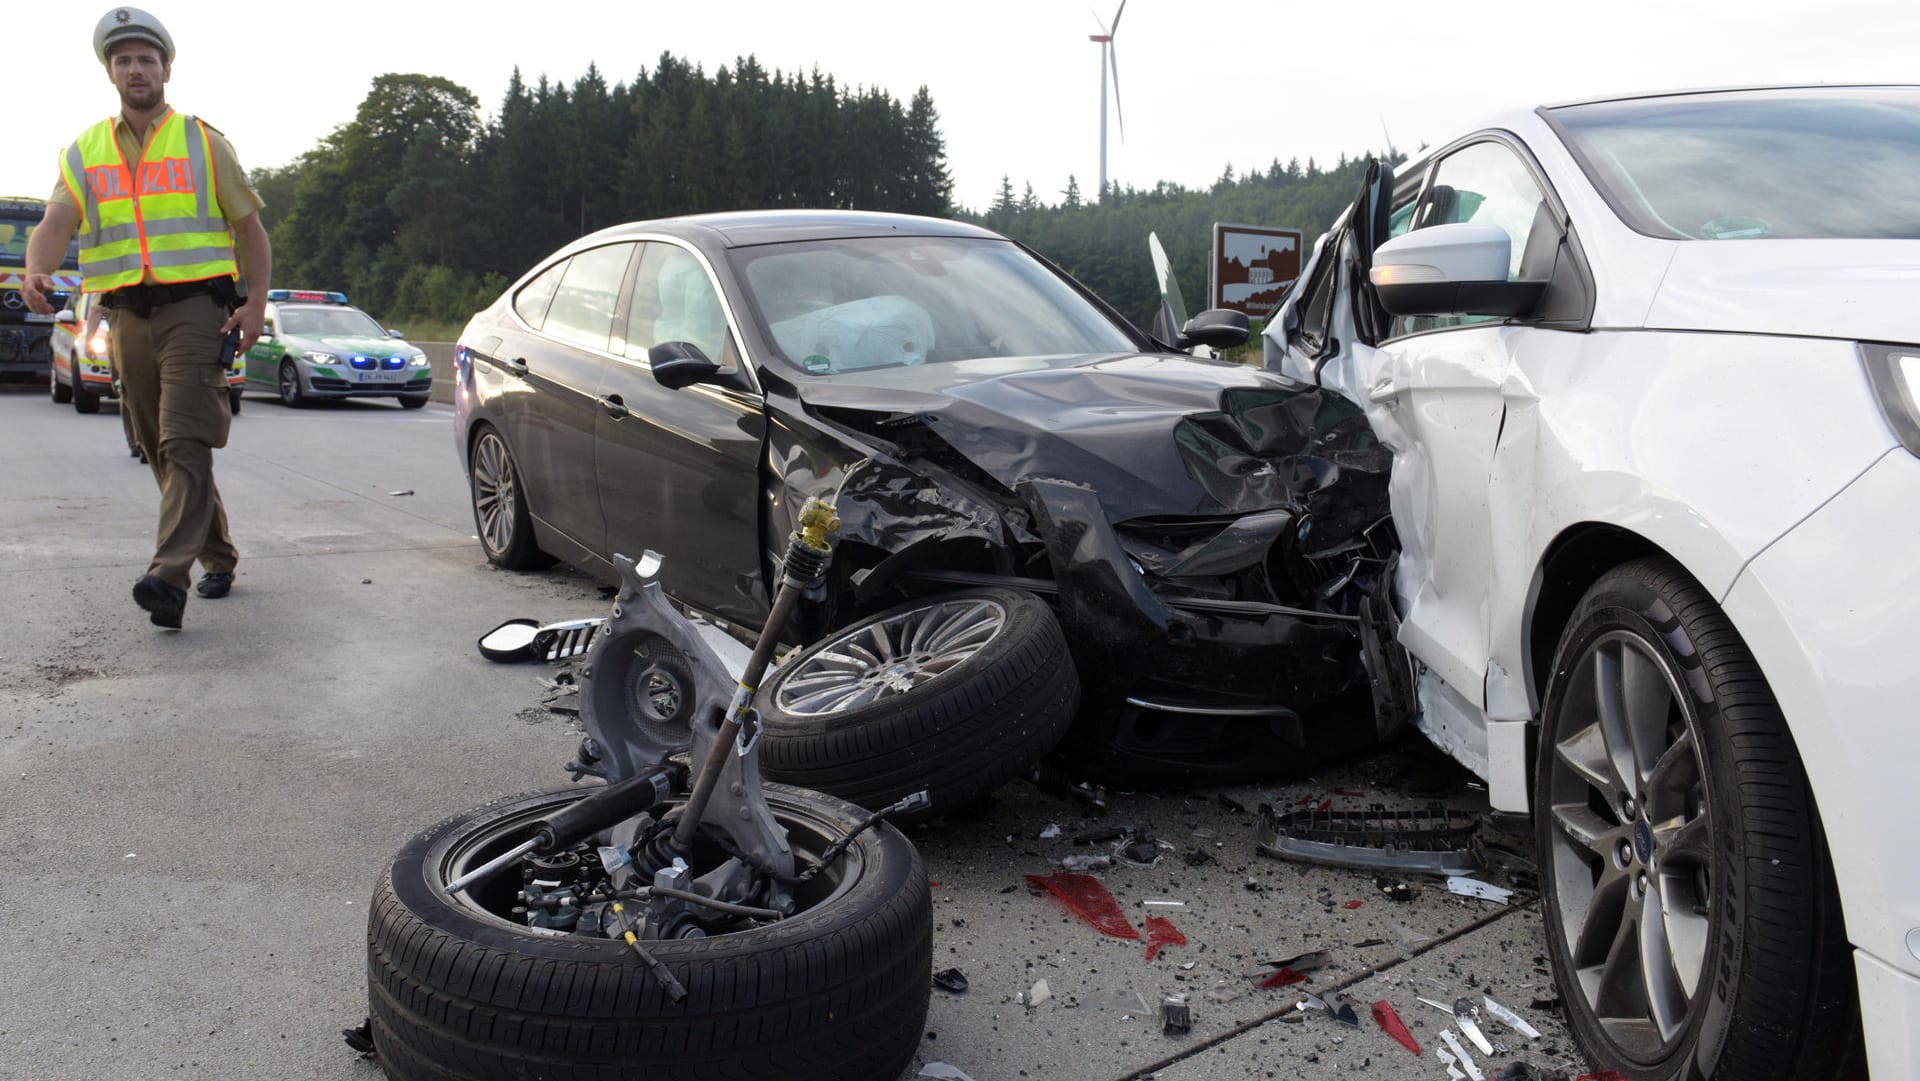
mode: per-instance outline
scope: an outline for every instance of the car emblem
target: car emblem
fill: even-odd
[[[1634,835],[1634,844],[1639,862],[1646,863],[1650,861],[1653,853],[1653,839],[1650,827],[1647,822],[1643,821],[1636,824]]]
[[[10,310],[16,310],[24,306],[24,302],[18,290],[8,290],[0,294],[0,306]]]
[[[114,17],[117,23],[123,25],[128,23],[131,18],[131,13],[126,9],[122,8],[115,12]]]

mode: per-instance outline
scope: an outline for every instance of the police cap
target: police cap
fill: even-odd
[[[170,64],[174,55],[174,47],[170,35],[158,19],[142,9],[131,7],[118,7],[111,10],[100,19],[94,32],[93,43],[98,58],[103,65],[107,63],[108,53],[112,46],[127,41],[142,41],[153,45],[159,49],[165,62]]]

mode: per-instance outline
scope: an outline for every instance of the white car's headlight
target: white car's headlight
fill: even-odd
[[[1897,438],[1910,453],[1920,457],[1920,346],[1861,343],[1858,347],[1866,373],[1884,417]]]
[[[429,358],[423,353],[418,353],[411,358],[410,365],[413,367],[425,367],[429,365]]]
[[[308,351],[303,354],[304,359],[309,363],[328,364],[337,363],[339,359],[335,354],[313,351]]]

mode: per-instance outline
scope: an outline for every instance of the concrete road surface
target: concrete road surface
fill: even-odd
[[[503,618],[601,615],[607,602],[592,582],[564,569],[524,576],[491,569],[478,548],[445,406],[407,413],[384,401],[298,411],[251,397],[215,467],[243,557],[231,597],[189,601],[182,633],[154,629],[127,592],[150,555],[158,495],[148,469],[127,457],[112,404],[93,417],[49,404],[44,390],[0,387],[0,1007],[0,1078],[39,1081],[188,1078],[372,1081],[379,1069],[344,1046],[339,1032],[364,1018],[366,902],[384,863],[410,833],[499,794],[565,785],[560,767],[580,737],[570,718],[541,706],[540,668],[488,664],[473,641]],[[1536,905],[1469,900],[1419,880],[1413,901],[1390,901],[1365,873],[1297,867],[1255,854],[1252,811],[1260,800],[1483,806],[1463,775],[1414,744],[1320,777],[1231,790],[1114,796],[1105,815],[1020,781],[984,807],[912,829],[935,883],[935,966],[967,975],[965,994],[936,991],[913,1075],[941,1063],[976,1079],[1445,1078],[1432,1050],[1448,1017],[1416,1001],[1493,993],[1544,1031],[1536,1042],[1488,1026],[1512,1057],[1572,1069],[1572,1047],[1553,1009]],[[1069,856],[1108,851],[1073,838],[1118,824],[1149,831],[1168,845],[1153,867],[1117,866],[1098,875],[1137,927],[1154,899],[1188,940],[1147,962],[1141,942],[1103,937],[1024,884]],[[1302,987],[1325,997],[1346,988],[1362,1023],[1352,1030],[1319,1015],[1289,1021],[1297,990],[1256,990],[1261,962],[1324,948],[1333,961]],[[1367,1006],[1390,1000],[1427,1052],[1417,1057],[1374,1027]],[[1193,1031],[1164,1035],[1158,1013],[1167,995],[1186,995]],[[1052,997],[1028,1004],[1041,979]]]

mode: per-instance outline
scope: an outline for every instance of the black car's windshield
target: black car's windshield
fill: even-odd
[[[24,267],[28,240],[38,226],[40,215],[13,211],[0,211],[0,266]],[[60,264],[62,268],[78,268],[78,247],[77,238],[70,241]]]
[[[385,338],[388,334],[369,316],[354,307],[283,307],[279,309],[279,333],[283,335],[318,337],[362,337]]]
[[[1008,357],[1057,359],[1063,364],[1084,355],[1130,351],[1136,347],[1129,335],[1065,281],[1010,242],[986,238],[882,237],[787,243],[735,249],[730,257],[749,294],[748,307],[784,359],[803,372],[825,376],[868,369]]]
[[[1920,238],[1920,121],[1920,88],[1829,88],[1680,96],[1563,107],[1549,111],[1590,178],[1616,212],[1639,233],[1674,239],[1833,238]]]

